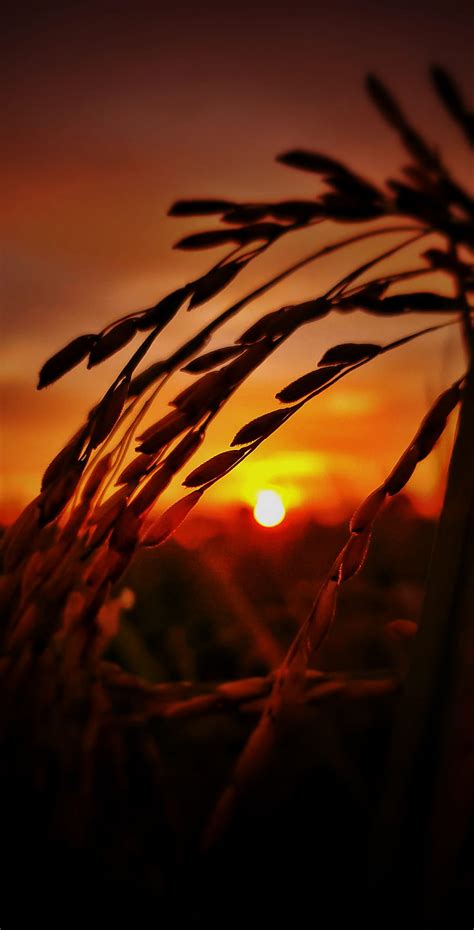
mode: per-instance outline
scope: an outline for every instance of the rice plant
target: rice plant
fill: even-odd
[[[168,212],[173,218],[206,217],[213,227],[181,238],[176,247],[184,251],[225,248],[225,255],[197,278],[160,297],[154,306],[127,314],[95,333],[80,334],[44,362],[37,388],[44,390],[83,362],[90,370],[129,344],[132,352],[106,392],[45,471],[40,492],[3,536],[2,692],[5,710],[1,724],[3,792],[8,837],[18,832],[18,800],[9,811],[9,796],[29,799],[20,836],[46,836],[61,848],[105,849],[102,860],[119,877],[126,872],[127,844],[132,846],[144,869],[143,882],[161,891],[168,883],[167,851],[140,856],[150,825],[140,805],[140,784],[145,780],[154,829],[162,834],[167,817],[160,775],[160,746],[149,726],[156,720],[199,719],[204,715],[238,713],[242,707],[257,715],[254,728],[233,762],[204,828],[201,843],[205,856],[224,839],[253,785],[272,774],[271,758],[286,720],[300,707],[338,693],[350,696],[354,678],[318,673],[316,653],[334,622],[339,588],[361,570],[370,547],[373,526],[387,501],[405,488],[418,464],[432,453],[451,416],[460,410],[445,499],[427,589],[426,605],[410,670],[399,697],[391,760],[375,821],[372,882],[378,896],[405,875],[407,848],[421,849],[433,829],[434,851],[426,860],[426,887],[417,884],[418,914],[425,915],[435,900],[449,901],[458,880],[457,863],[466,834],[463,824],[474,812],[472,790],[468,790],[447,834],[443,823],[452,786],[448,762],[459,749],[451,745],[466,671],[465,655],[472,654],[472,586],[467,559],[472,550],[474,379],[473,366],[474,200],[447,167],[439,150],[412,125],[383,82],[370,75],[366,87],[373,102],[400,140],[405,159],[400,175],[379,186],[335,158],[298,148],[278,156],[284,166],[316,175],[323,190],[317,197],[268,203],[202,199],[177,201]],[[117,612],[110,608],[113,588],[140,548],[157,548],[170,537],[215,483],[246,459],[306,405],[387,352],[403,353],[404,346],[436,329],[460,326],[465,349],[466,370],[440,394],[384,481],[361,503],[351,519],[347,540],[316,591],[313,607],[302,623],[282,663],[266,677],[209,686],[152,685],[128,675],[104,659],[104,651],[116,631]],[[309,372],[295,372],[295,379],[282,386],[268,412],[243,424],[227,448],[197,466],[191,461],[205,443],[208,428],[243,382],[296,332],[334,313],[349,314],[356,310],[380,317],[406,316],[406,334],[391,343],[350,342],[331,346]],[[163,329],[179,314],[196,313],[285,236],[330,222],[329,241],[222,311],[170,355],[149,359]],[[298,270],[369,239],[377,244],[379,252],[303,302],[276,307],[246,327],[232,344],[208,343],[223,325]],[[431,73],[435,91],[471,147],[474,143],[474,116],[452,78],[438,66]],[[131,820],[109,838],[97,810],[118,802],[126,795]],[[166,408],[160,407],[162,389],[183,369],[191,379]],[[375,681],[361,677],[357,685],[383,693],[398,693],[401,682],[386,676]],[[162,495],[179,474],[186,492],[165,509]],[[435,274],[445,277],[450,295],[423,288],[424,277]],[[440,321],[414,330],[409,316],[440,314]],[[409,256],[402,271],[390,269],[390,259],[404,252]],[[413,810],[422,783],[426,789],[426,811]],[[332,239],[338,224],[350,233]],[[143,420],[152,414],[155,422],[144,429]],[[426,757],[427,740],[437,751]]]

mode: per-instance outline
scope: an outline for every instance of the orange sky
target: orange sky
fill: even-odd
[[[2,238],[4,255],[2,385],[4,433],[3,450],[3,518],[8,518],[36,492],[42,471],[123,362],[120,354],[92,373],[76,372],[40,394],[35,391],[36,374],[45,358],[75,335],[96,330],[123,312],[147,306],[207,268],[218,253],[187,254],[170,250],[173,242],[192,229],[212,228],[213,222],[166,219],[169,203],[181,196],[222,196],[245,200],[313,196],[319,188],[316,179],[274,163],[274,155],[291,147],[312,147],[344,159],[378,179],[396,168],[402,158],[396,141],[369,105],[360,86],[367,69],[379,71],[410,106],[413,116],[441,142],[449,161],[464,181],[469,175],[468,152],[429,92],[423,73],[432,59],[445,63],[468,89],[471,76],[469,40],[474,23],[471,8],[440,3],[399,3],[390,11],[373,2],[302,6],[246,3],[229,10],[228,5],[200,4],[77,4],[46,5],[11,15],[5,30],[3,105],[8,134],[1,158],[5,185]],[[344,507],[379,481],[410,438],[430,400],[461,368],[458,334],[449,329],[374,362],[308,406],[213,491],[209,503],[242,499],[249,503],[260,486],[281,488],[291,505],[308,504],[317,509]],[[293,337],[244,387],[213,426],[202,459],[226,447],[239,425],[274,406],[273,395],[292,378],[310,369],[328,346],[353,339],[386,341],[438,320],[412,316],[382,321],[356,314],[325,320]],[[207,308],[178,318],[162,336],[153,357],[157,358],[239,296],[322,241],[321,229],[284,240]],[[301,271],[217,335],[212,347],[226,344],[263,311],[316,295],[346,268],[334,260]],[[443,447],[414,482],[420,504],[430,510],[436,500],[446,452]],[[367,246],[347,254],[348,263],[374,253]]]

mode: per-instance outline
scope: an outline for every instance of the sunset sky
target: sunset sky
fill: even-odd
[[[2,152],[4,265],[2,291],[3,519],[8,519],[37,492],[42,471],[107,386],[126,355],[118,355],[92,373],[79,369],[45,391],[36,392],[37,372],[46,358],[77,334],[96,331],[126,311],[145,308],[207,268],[222,252],[181,253],[171,246],[187,232],[214,227],[214,219],[180,220],[165,216],[171,203],[179,197],[208,196],[251,201],[315,196],[320,188],[317,178],[276,164],[275,155],[290,148],[311,148],[348,161],[356,170],[380,180],[404,162],[397,141],[368,102],[362,87],[365,72],[373,70],[387,81],[428,135],[436,140],[463,181],[473,172],[468,150],[430,91],[425,71],[434,60],[451,69],[472,99],[472,39],[474,23],[473,4],[401,0],[388,6],[379,2],[275,3],[119,3],[47,3],[10,12],[3,24]],[[288,506],[308,505],[317,511],[342,508],[376,485],[407,444],[429,402],[462,368],[459,336],[452,327],[370,364],[303,411],[259,449],[259,453],[217,486],[209,503],[244,501],[253,507],[259,489],[280,489]],[[379,320],[355,314],[327,319],[302,330],[252,377],[213,426],[202,459],[227,447],[237,429],[253,417],[275,407],[274,392],[313,367],[326,348],[340,341],[387,341],[441,319],[416,316]],[[160,338],[149,361],[161,357],[235,299],[303,255],[346,231],[322,227],[284,240],[204,309],[179,316]],[[374,244],[345,253],[343,258],[308,267],[253,305],[215,337],[211,347],[227,344],[264,311],[315,296],[355,262],[375,254]],[[424,464],[414,486],[419,506],[429,511],[436,503],[447,452],[443,446],[433,460]]]

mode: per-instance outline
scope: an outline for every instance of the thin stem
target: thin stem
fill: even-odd
[[[311,253],[304,258],[289,266],[264,284],[254,290],[223,312],[200,331],[202,334],[211,335],[230,318],[251,302],[259,297],[278,284],[291,274],[295,273],[307,265],[318,259],[345,247],[378,235],[411,231],[416,227],[412,226],[386,227],[382,229],[372,230],[349,237],[336,243],[331,244]],[[189,344],[185,343],[183,349]]]
[[[334,297],[338,296],[345,291],[346,287],[356,279],[382,261],[392,256],[398,252],[434,231],[432,228],[426,228],[402,243],[385,251],[378,256],[362,264],[343,278],[327,292],[326,297]]]
[[[350,245],[380,235],[410,231],[417,227],[405,226],[386,227],[357,234],[319,249],[297,262],[289,266],[264,284],[255,289],[220,314],[196,335],[204,339],[212,334],[229,319],[250,303],[289,276],[317,259]],[[162,330],[157,326],[145,339],[115,378],[97,407],[110,395],[124,378],[130,379],[136,368],[147,353]],[[196,334],[168,358],[166,365],[167,378],[171,376],[178,366],[195,354]],[[135,402],[119,418],[111,436],[115,434],[118,428],[133,407]],[[84,453],[88,459],[92,450],[89,446]],[[157,396],[159,389],[153,396]]]
[[[367,358],[345,369],[327,382],[287,409],[287,415],[279,424],[278,429],[307,403],[330,388],[341,379],[372,361],[380,355],[390,351],[426,334],[455,324],[457,320],[451,320],[445,323],[431,326],[394,341],[382,347],[378,355]],[[254,441],[244,450],[241,458],[231,466],[225,474],[229,474],[235,468],[273,434],[275,430],[267,435]],[[208,415],[204,424],[206,428],[229,397],[230,392],[219,406]],[[205,492],[216,483],[222,476],[210,480],[203,488]],[[285,337],[281,337],[272,345],[271,352],[283,342]]]
[[[366,284],[360,284],[346,292],[346,296],[356,296],[360,291],[373,284],[385,284],[387,287],[393,284],[421,276],[433,274],[433,267],[420,267],[422,268],[412,269],[404,272],[400,272],[372,279]]]

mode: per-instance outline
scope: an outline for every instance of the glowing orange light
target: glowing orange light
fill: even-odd
[[[277,492],[270,490],[263,490],[258,493],[257,501],[253,512],[255,520],[261,525],[265,527],[273,527],[281,523],[285,516],[285,508],[281,497]]]

